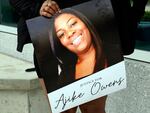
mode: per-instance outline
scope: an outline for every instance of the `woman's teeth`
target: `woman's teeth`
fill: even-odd
[[[79,36],[74,39],[72,43],[74,44],[72,45],[78,45],[81,41],[81,35]]]

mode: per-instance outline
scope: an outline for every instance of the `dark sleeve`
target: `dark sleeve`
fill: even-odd
[[[131,7],[130,0],[111,0],[113,9],[117,24],[118,24],[118,31],[120,38],[122,50],[124,55],[128,55],[132,53],[133,53],[135,45],[135,40],[133,34],[134,36],[134,31],[136,28],[136,23],[138,22],[134,21],[133,22],[131,11]]]
[[[9,0],[10,4],[15,10],[19,15],[27,19],[34,17],[38,15],[39,9],[41,7],[43,0],[39,1],[41,0],[36,1],[38,0]]]
[[[143,15],[144,14],[145,6],[148,0],[133,0],[133,5],[131,5],[130,0],[111,0],[115,16],[117,21],[118,27],[120,29],[118,29],[120,37],[122,49],[124,55],[128,55],[132,53],[133,53],[135,45],[135,32],[137,28],[138,23]]]

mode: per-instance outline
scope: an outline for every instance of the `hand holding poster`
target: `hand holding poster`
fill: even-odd
[[[125,67],[121,50],[119,37],[111,4],[109,0],[94,0],[89,2],[88,2],[62,10],[51,18],[47,19],[43,17],[39,17],[32,19],[27,22],[30,34],[33,42],[43,78],[48,92],[48,97],[50,102],[51,108],[53,113],[58,113],[69,109],[80,105],[81,112],[84,107],[89,105],[88,110],[93,102],[100,102],[105,103],[106,97],[101,97],[116,91],[117,91],[126,87]],[[96,104],[93,108],[100,108],[101,105]]]

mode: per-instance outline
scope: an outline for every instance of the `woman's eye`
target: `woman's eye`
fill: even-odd
[[[77,22],[76,21],[72,23],[71,22],[70,27],[74,27],[72,26],[76,25]]]
[[[58,33],[58,38],[62,38],[64,35],[64,33],[60,33],[59,35]]]

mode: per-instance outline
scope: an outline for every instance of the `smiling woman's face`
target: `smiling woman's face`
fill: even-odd
[[[69,50],[77,54],[78,55],[82,54],[88,50],[90,48],[92,40],[91,42],[91,35],[88,29],[84,23],[78,18],[75,16],[71,14],[64,13],[64,14],[59,15],[55,20],[54,25],[55,23],[55,26],[56,34],[60,41],[62,45],[66,47]]]

